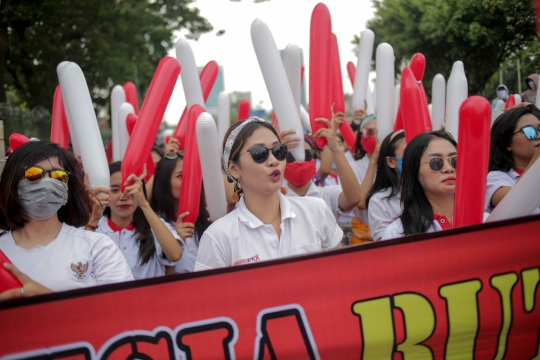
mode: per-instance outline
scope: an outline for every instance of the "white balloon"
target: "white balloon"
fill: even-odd
[[[378,106],[376,106],[377,119],[378,137],[379,142],[382,142],[386,136],[392,132],[394,127],[394,88],[395,84],[394,69],[394,54],[392,46],[387,43],[382,43],[377,47],[376,54],[376,98],[382,100],[377,102]]]
[[[61,86],[61,89],[64,107],[68,124],[72,148],[75,155],[78,156],[80,155],[80,152],[75,132],[73,128],[72,116],[69,112],[66,107],[64,93],[64,92]],[[69,63],[68,61],[62,61],[57,67],[57,75],[59,80],[61,75],[63,69],[65,65]]]
[[[397,117],[397,114],[399,109],[400,101],[401,84],[396,84],[394,88],[394,124]]]
[[[444,76],[442,74],[438,74],[434,76],[432,84],[432,126],[433,130],[439,130],[444,126],[445,110],[446,84]]]
[[[374,32],[366,28],[361,34],[360,42],[358,50],[358,59],[355,76],[353,97],[352,98],[352,106],[354,110],[364,109],[364,100],[367,100],[367,91],[369,86],[368,81],[369,74],[371,67],[372,55],[374,43]]]
[[[90,187],[103,187],[107,189],[110,187],[110,178],[107,160],[95,112],[89,90],[81,68],[76,63],[69,63],[63,66],[59,79],[63,94],[66,111],[70,113],[72,117],[74,131],[79,144],[80,153],[85,172],[89,175]]]
[[[430,119],[432,118],[433,105],[430,103],[429,105],[428,103],[428,108]]]
[[[369,83],[367,84],[366,97],[365,97],[367,105],[366,112],[369,115],[375,113],[374,102],[373,103],[372,92]]]
[[[136,114],[132,104],[125,101],[120,107],[118,117],[119,135],[121,155],[122,159],[123,159],[130,137],[127,127],[127,122],[126,122],[128,114]]]
[[[302,104],[301,106],[300,104],[300,119],[303,126],[306,130],[308,133],[312,133],[312,131],[309,114]]]
[[[540,96],[538,96],[538,91],[537,94],[536,99],[535,106],[540,109]]]
[[[451,134],[457,141],[458,137],[459,117],[459,110],[462,103],[468,98],[468,85],[464,70],[464,64],[460,61],[456,61],[453,66],[447,85],[446,104],[446,111],[445,130],[451,133]]]
[[[283,64],[288,80],[295,102],[299,115],[302,125],[304,125],[302,120],[301,101],[301,50],[298,45],[294,44],[288,44],[283,53]]]
[[[526,173],[521,176],[519,180],[509,192],[505,196],[492,212],[486,221],[487,222],[499,221],[514,218],[531,215],[540,205],[540,192],[537,191],[538,184],[540,183],[540,161],[537,160],[527,171]]]
[[[303,162],[305,158],[304,146],[303,131],[298,108],[296,105],[278,50],[272,35],[267,25],[259,19],[255,19],[251,26],[251,35],[252,41],[256,54],[279,125],[281,131],[292,130],[296,132],[287,136],[300,137],[299,146],[289,150],[298,162]]]
[[[196,133],[202,174],[205,196],[210,218],[214,221],[227,214],[225,187],[220,163],[221,151],[218,139],[218,133],[215,121],[209,113],[204,112],[199,115],[196,124]]]
[[[503,100],[499,99],[496,104],[495,109],[492,110],[491,119],[491,125],[493,125],[494,121],[502,114],[505,107],[505,103]]]
[[[520,94],[514,94],[515,104],[517,105],[521,103],[522,103],[522,98]]]
[[[126,102],[126,96],[124,88],[120,84],[113,87],[111,94],[110,109],[112,129],[113,161],[121,161],[123,157],[123,153],[121,149],[120,128],[120,121],[119,110],[121,105]]]
[[[180,74],[185,95],[188,109],[195,104],[201,105],[203,108],[205,105],[199,75],[194,57],[193,52],[187,40],[183,39],[179,39],[176,43],[175,47],[176,51],[176,56],[181,66],[181,72]]]
[[[230,102],[229,93],[223,91],[218,94],[218,134],[219,134],[218,138],[220,147],[222,146],[224,137],[230,126]]]

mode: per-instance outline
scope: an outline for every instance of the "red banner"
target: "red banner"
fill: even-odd
[[[400,359],[404,358],[465,359],[530,359],[539,355],[540,310],[537,289],[540,278],[540,244],[538,232],[540,217],[528,218],[471,227],[348,248],[327,253],[199,273],[173,276],[61,293],[0,304],[0,356],[21,359],[118,359],[135,358],[170,359],[304,359]]]

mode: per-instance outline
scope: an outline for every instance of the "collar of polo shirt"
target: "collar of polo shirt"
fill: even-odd
[[[251,228],[255,228],[266,225],[259,219],[251,213],[245,204],[244,197],[239,200],[237,211],[238,211],[238,219],[247,226]],[[297,216],[292,211],[290,203],[286,196],[278,192],[280,199],[281,217],[281,221],[282,221],[288,218],[294,218]]]

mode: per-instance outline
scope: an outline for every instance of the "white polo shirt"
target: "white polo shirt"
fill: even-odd
[[[38,245],[29,250],[17,246],[10,230],[0,237],[0,248],[17,268],[33,280],[56,292],[107,284],[129,281],[134,279],[125,258],[111,239],[105,235],[87,231],[63,224],[57,238],[45,246]]]
[[[391,222],[386,228],[383,233],[381,240],[389,240],[404,237],[404,233],[403,226],[401,219],[397,217],[397,219]],[[435,219],[433,222],[426,232],[426,233],[430,233],[439,231],[443,231],[440,225]]]
[[[485,204],[485,212],[490,213],[493,211],[494,207],[491,206],[491,200],[495,192],[502,187],[513,187],[517,182],[520,176],[517,172],[512,169],[508,172],[498,171],[489,171],[487,178],[487,182]],[[532,214],[540,214],[540,208],[537,208]]]
[[[402,208],[400,198],[400,191],[393,197],[389,199],[387,198],[391,192],[391,188],[387,188],[372,195],[369,202],[368,209],[368,217],[369,225],[372,237],[375,241],[383,236],[385,229],[397,218],[402,214]]]
[[[123,229],[120,231],[113,231],[109,225],[107,217],[103,216],[98,223],[98,228],[95,233],[101,233],[106,235],[111,238],[125,258],[135,279],[142,279],[156,277],[165,275],[165,266],[173,266],[177,263],[171,261],[165,256],[159,243],[153,232],[155,248],[155,252],[148,262],[143,265],[140,264],[139,254],[139,246],[137,240],[137,236],[134,230]],[[177,240],[181,241],[176,233],[173,234]]]
[[[336,185],[321,187],[315,185],[312,181],[305,196],[314,197],[322,199],[326,204],[334,215],[336,219],[336,221],[341,214],[341,210],[339,208],[339,196],[343,190],[340,185]],[[288,190],[286,195],[289,197],[301,197],[286,185]]]
[[[365,176],[370,163],[370,160],[366,154],[364,157],[358,160],[354,161],[350,161],[349,163],[355,174],[359,182],[362,182]]]
[[[176,239],[180,239],[181,244],[183,252],[181,259],[175,264],[175,268],[174,273],[186,273],[194,271],[195,261],[197,257],[198,246],[194,238],[192,237],[187,238],[185,243],[177,233],[175,223],[170,223],[166,222],[163,218],[160,218],[175,237]]]
[[[270,260],[291,256],[308,254],[332,249],[339,245],[344,234],[337,224],[334,216],[323,200],[313,197],[287,197],[279,193],[281,212],[281,235],[279,239],[272,225],[265,225],[248,210],[242,197],[237,208],[211,225],[202,236],[195,266],[195,271],[247,264],[254,262]]]

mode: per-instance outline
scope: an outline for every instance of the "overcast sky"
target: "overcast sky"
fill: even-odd
[[[305,66],[305,81],[308,81],[309,67],[309,54],[310,22],[312,10],[319,1],[309,0],[272,0],[256,4],[251,0],[244,0],[240,2],[232,2],[228,0],[200,0],[193,4],[214,27],[212,32],[201,36],[198,41],[189,40],[198,66],[204,66],[209,60],[214,60],[224,68],[225,91],[252,91],[252,108],[260,104],[267,110],[272,107],[251,41],[250,30],[252,21],[256,18],[263,20],[270,28],[278,49],[284,49],[288,43],[298,44],[303,50]],[[367,0],[356,1],[336,0],[326,0],[332,19],[332,30],[338,38],[344,88],[344,92],[352,92],[346,69],[346,62],[353,61],[356,65],[356,58],[352,52],[353,46],[351,42],[354,35],[364,30],[366,21],[372,18],[374,13],[371,1]],[[186,103],[180,76],[165,115],[165,120],[171,124],[176,124]],[[225,35],[215,36],[218,30],[225,30]],[[174,35],[180,39],[186,31],[181,31]],[[168,55],[176,57],[173,48]]]

